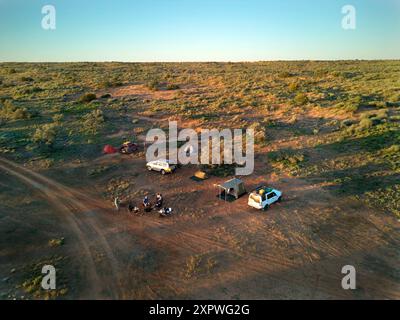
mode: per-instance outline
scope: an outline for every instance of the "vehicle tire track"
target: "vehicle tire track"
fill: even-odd
[[[230,246],[205,236],[168,226],[154,219],[142,220],[142,224],[146,226],[161,226],[169,231],[172,231],[177,239],[169,239],[168,245],[176,246],[177,248],[182,247],[186,250],[191,247],[187,240],[190,239],[196,243],[200,243],[205,247],[234,252]],[[29,174],[36,177],[39,180],[61,191],[62,194],[70,198],[72,204],[85,211],[92,211],[79,200],[82,200],[93,205],[98,209],[104,210],[109,209],[104,207],[104,202],[93,198],[87,195],[78,192],[50,179],[28,169],[4,159],[0,158],[0,161],[4,162]],[[288,260],[282,261],[282,257],[278,257],[272,254],[263,254],[247,253],[243,256],[244,260],[241,264],[254,273],[263,273],[268,270],[271,271],[270,277],[274,278],[273,272],[277,266],[289,269],[299,267],[295,262]],[[101,236],[104,248],[113,265],[113,273],[117,268],[115,267],[116,261],[104,236]],[[153,233],[145,235],[150,238],[161,246],[165,242],[163,236]],[[292,282],[301,285],[302,279],[287,278],[281,275],[275,280],[282,280],[290,283]],[[324,286],[320,282],[318,289],[327,292],[333,291],[329,283]],[[104,233],[95,226],[95,230],[101,235]],[[252,259],[251,265],[248,265],[248,258]],[[337,292],[334,293],[338,296]]]
[[[100,280],[93,253],[88,243],[88,240],[83,229],[88,228],[93,229],[94,233],[99,236],[98,239],[101,243],[102,248],[106,253],[112,268],[113,281],[105,286],[107,290],[111,289],[111,299],[120,296],[120,289],[115,285],[118,281],[117,274],[116,260],[106,240],[97,226],[90,221],[85,223],[82,219],[78,219],[77,211],[81,210],[87,212],[92,211],[77,200],[71,192],[65,187],[46,178],[41,175],[2,158],[0,158],[0,168],[16,177],[41,192],[50,203],[64,213],[64,217],[78,238],[83,247],[87,260],[89,268],[88,279],[95,295],[95,298],[108,298],[101,295],[100,283],[105,283]],[[37,180],[31,179],[33,176]],[[14,169],[10,169],[11,165]],[[18,172],[18,170],[23,172]]]

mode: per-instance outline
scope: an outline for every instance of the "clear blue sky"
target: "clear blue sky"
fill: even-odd
[[[400,58],[400,0],[119,0],[0,0],[0,61],[230,61],[328,59],[381,59]],[[53,4],[57,10],[56,30],[48,31],[41,29],[41,7],[47,4]],[[342,30],[341,25],[342,16],[341,7],[347,4],[355,5],[357,12],[357,30]]]

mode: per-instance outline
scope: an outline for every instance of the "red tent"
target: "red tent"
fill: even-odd
[[[103,153],[106,154],[113,154],[118,152],[118,149],[117,149],[110,145],[105,145],[103,149]]]

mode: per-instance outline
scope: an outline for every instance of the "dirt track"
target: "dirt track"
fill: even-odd
[[[111,298],[116,298],[120,296],[117,278],[116,263],[115,258],[106,240],[97,225],[95,220],[83,217],[92,211],[77,199],[71,190],[39,174],[4,159],[0,159],[0,168],[8,172],[27,184],[34,188],[43,194],[52,206],[56,209],[58,214],[62,214],[71,229],[78,237],[86,257],[86,262],[89,267],[87,274],[90,296],[94,298],[104,298],[108,296]],[[105,281],[100,278],[97,270],[100,266],[95,264],[92,251],[91,253],[89,242],[87,238],[89,233],[96,234],[96,247],[102,249],[106,253],[108,262],[110,266],[105,274],[111,272],[112,281]]]
[[[5,159],[0,159],[0,169],[8,172],[44,196],[56,215],[64,217],[71,233],[80,241],[74,245],[81,250],[85,260],[80,262],[83,286],[87,289],[72,297],[77,298],[148,298],[152,299],[171,298],[399,298],[399,276],[397,271],[399,236],[393,219],[379,215],[371,210],[346,202],[335,199],[316,185],[307,185],[304,181],[292,179],[278,183],[290,196],[280,205],[274,207],[265,215],[249,210],[244,198],[233,204],[209,200],[214,198],[213,179],[193,187],[191,182],[184,183],[179,176],[190,172],[186,169],[174,176],[162,177],[148,173],[140,178],[141,183],[151,190],[161,190],[178,214],[171,219],[161,219],[156,216],[133,217],[123,212],[118,214],[110,208],[110,204],[97,196],[95,188],[83,193]],[[356,266],[360,290],[348,291],[341,289],[341,265],[352,264]],[[188,260],[198,256],[202,259],[192,274],[186,276]],[[133,170],[142,162],[128,160]],[[177,195],[182,194],[186,198],[183,203]],[[96,258],[97,251],[101,251],[101,260]],[[183,213],[188,211],[193,213],[191,218]],[[201,213],[193,208],[202,208]],[[185,203],[192,203],[188,208]]]

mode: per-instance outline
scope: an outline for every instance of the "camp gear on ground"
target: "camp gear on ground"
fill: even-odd
[[[199,179],[204,180],[208,178],[206,173],[202,171],[197,171],[196,173],[195,171],[194,177],[198,178]]]
[[[133,206],[131,203],[128,207],[129,212],[134,214],[138,214],[140,210],[137,206]]]
[[[159,211],[160,215],[160,216],[165,217],[170,216],[172,213],[173,209],[172,208],[168,208],[166,207],[164,208]]]
[[[118,153],[125,154],[131,154],[138,150],[138,146],[136,144],[129,141],[126,142],[125,142],[118,148],[116,148],[110,145],[105,145],[103,149],[103,153],[106,154],[114,154],[120,152]]]
[[[119,148],[119,152],[122,154],[131,154],[136,151],[138,150],[138,148],[136,144],[129,141],[127,141]]]

